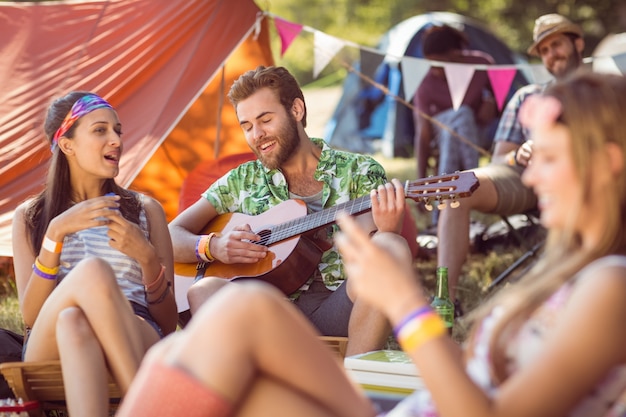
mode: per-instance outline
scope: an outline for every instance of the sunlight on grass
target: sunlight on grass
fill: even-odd
[[[18,300],[16,295],[7,295],[0,302],[0,328],[8,329],[20,334],[24,334],[24,326],[20,312]]]

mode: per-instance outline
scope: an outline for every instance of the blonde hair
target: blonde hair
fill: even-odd
[[[561,286],[570,280],[587,264],[606,255],[626,252],[626,169],[614,177],[614,182],[605,194],[605,203],[596,215],[607,219],[600,243],[591,248],[583,248],[580,237],[569,223],[564,229],[549,230],[543,257],[530,272],[516,284],[500,294],[479,310],[474,318],[484,317],[497,304],[506,304],[506,311],[496,327],[490,342],[490,350],[493,354],[492,376],[501,383],[506,377],[506,343],[531,313]],[[583,188],[580,194],[580,201],[572,202],[571,206],[578,210],[590,201],[592,178],[596,170],[609,168],[592,165],[597,154],[605,150],[608,143],[616,145],[622,151],[622,157],[626,156],[626,119],[623,112],[626,107],[626,78],[616,75],[596,74],[585,71],[580,71],[548,88],[543,94],[554,97],[562,103],[562,112],[557,121],[569,129],[571,140],[572,157]],[[469,340],[474,339],[474,332]]]

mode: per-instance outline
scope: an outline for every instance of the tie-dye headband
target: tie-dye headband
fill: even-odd
[[[58,145],[58,139],[66,134],[67,132],[79,118],[99,108],[113,108],[107,101],[95,94],[89,94],[82,97],[75,102],[63,121],[61,125],[55,133],[52,139],[51,151]]]

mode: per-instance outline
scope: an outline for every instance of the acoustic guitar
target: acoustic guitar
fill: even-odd
[[[313,236],[316,231],[335,222],[337,214],[343,211],[355,216],[371,209],[371,196],[366,195],[308,215],[304,201],[294,199],[286,201],[257,216],[252,216],[239,213],[230,213],[218,216],[207,225],[202,233],[218,232],[223,234],[242,224],[249,224],[252,230],[260,236],[261,240],[255,243],[269,247],[266,258],[251,264],[227,264],[216,261],[209,263],[175,263],[175,272],[177,279],[184,278],[192,279],[210,276],[233,280],[260,279],[274,285],[287,295],[293,293],[305,283],[318,265],[324,251]],[[427,209],[432,210],[432,204],[436,202],[441,210],[449,199],[451,208],[459,205],[458,199],[471,195],[479,184],[474,173],[469,171],[430,177],[405,183],[405,193],[406,197],[425,204]]]

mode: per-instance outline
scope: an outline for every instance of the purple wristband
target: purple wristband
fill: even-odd
[[[42,271],[34,264],[33,263],[32,268],[35,274],[42,278],[49,280],[56,280],[57,276],[56,275],[48,274]]]
[[[420,316],[429,313],[433,309],[428,305],[419,308],[410,313],[401,320],[394,328],[394,335],[397,337],[402,328],[409,322],[414,319]]]

